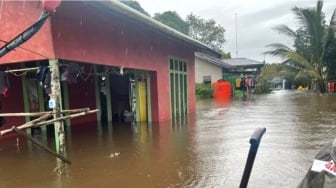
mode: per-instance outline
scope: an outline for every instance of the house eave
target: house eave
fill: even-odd
[[[89,3],[93,6],[97,6],[98,3],[109,9],[133,20],[135,20],[148,26],[171,37],[175,38],[184,42],[190,45],[195,48],[195,51],[199,51],[204,53],[209,54],[218,58],[222,56],[218,51],[213,50],[201,42],[194,39],[163,24],[129,7],[118,1],[114,0],[109,0],[111,1],[97,1],[87,2]]]

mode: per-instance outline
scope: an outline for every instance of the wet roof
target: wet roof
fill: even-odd
[[[231,65],[222,61],[222,59],[211,56],[203,53],[197,52],[196,51],[195,56],[198,58],[211,63],[227,69],[232,69],[235,67]]]
[[[244,58],[233,58],[229,59],[222,59],[223,62],[233,66],[260,66],[264,65],[264,62],[260,62],[255,60]]]
[[[107,1],[94,1],[93,6],[97,6],[97,2],[98,2],[108,9],[118,13],[128,18],[147,25],[152,28],[157,30],[167,35],[183,41],[184,42],[194,47],[198,51],[200,51],[217,57],[221,57],[221,54],[218,52],[213,50],[203,43],[192,38],[180,32],[176,31],[176,30],[157,21],[150,17],[139,12],[116,0],[111,0]]]

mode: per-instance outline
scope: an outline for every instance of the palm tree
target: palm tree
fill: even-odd
[[[309,75],[318,88],[319,93],[323,93],[327,92],[327,80],[328,64],[326,60],[327,52],[330,52],[330,41],[335,38],[336,15],[336,8],[333,12],[329,25],[325,25],[325,17],[322,11],[323,1],[318,0],[316,8],[302,8],[294,7],[292,10],[300,24],[300,30],[295,31],[285,25],[280,25],[274,29],[291,38],[295,43],[295,50],[281,43],[274,43],[267,46],[272,49],[264,53],[276,56],[279,56],[285,59],[283,63],[290,65],[298,70],[298,75]],[[335,47],[333,47],[331,53],[336,53]]]

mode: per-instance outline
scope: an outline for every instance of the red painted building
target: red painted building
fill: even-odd
[[[38,67],[42,65],[48,65],[51,59],[57,59],[61,68],[70,64],[77,64],[79,71],[76,83],[62,82],[62,94],[63,108],[68,109],[83,108],[100,109],[98,116],[94,114],[71,120],[73,124],[104,119],[109,120],[122,117],[127,112],[133,112],[136,121],[151,121],[156,122],[168,120],[175,117],[195,112],[195,58],[194,53],[198,51],[219,57],[219,55],[201,43],[165,26],[142,14],[116,1],[62,1],[60,5],[37,33],[28,41],[19,47],[0,58],[0,70],[3,71],[26,67]],[[49,109],[46,105],[48,97],[35,80],[28,76],[35,73],[27,72],[9,73],[10,86],[8,96],[1,96],[1,113],[14,112],[44,111]],[[0,4],[0,23],[1,27],[0,38],[0,47],[9,41],[36,21],[42,10],[41,1],[10,1],[2,0]],[[6,118],[6,126],[24,124],[24,118]]]

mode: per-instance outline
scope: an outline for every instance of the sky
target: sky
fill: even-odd
[[[169,10],[176,11],[184,20],[188,14],[192,13],[197,16],[206,20],[213,19],[226,30],[224,36],[226,40],[224,47],[224,52],[230,52],[232,58],[243,57],[259,61],[265,61],[267,63],[279,63],[282,59],[268,55],[262,53],[269,50],[266,46],[272,43],[282,43],[292,47],[292,41],[276,32],[273,28],[279,25],[284,24],[293,29],[297,29],[298,23],[291,9],[296,6],[300,8],[316,7],[317,0],[137,0],[145,11],[146,11],[152,16],[156,13],[161,13]],[[336,0],[324,0],[323,11],[326,16],[326,21],[329,22],[332,14],[336,6]]]

